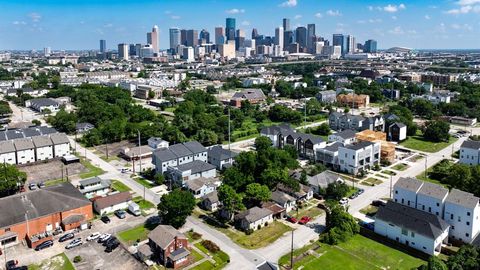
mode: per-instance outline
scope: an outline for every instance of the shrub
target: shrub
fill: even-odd
[[[245,232],[246,235],[249,235],[253,233],[253,230],[251,229],[247,229]]]
[[[220,249],[214,242],[213,242],[209,240],[204,240],[201,242],[202,246],[203,246],[208,250],[213,253],[215,253],[221,250]]]
[[[202,236],[201,234],[196,232],[192,232],[191,236],[193,240],[197,240],[201,238]]]
[[[73,261],[74,263],[78,263],[82,261],[82,257],[78,255],[74,257]]]

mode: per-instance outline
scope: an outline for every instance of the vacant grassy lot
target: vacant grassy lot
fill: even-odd
[[[361,182],[361,184],[370,186],[374,186],[382,183],[382,181],[378,179],[370,177],[370,178],[367,179]]]
[[[119,239],[128,245],[133,245],[138,240],[142,241],[147,239],[147,236],[150,231],[150,229],[148,228],[143,224],[128,230],[123,231],[119,233],[118,234]]]
[[[135,181],[149,189],[155,186],[155,184],[153,182],[141,177],[138,177],[134,178]]]
[[[197,266],[191,269],[200,270],[218,270],[224,268],[228,263],[230,258],[228,254],[220,250],[220,251],[214,253],[209,251],[205,246],[203,246],[201,242],[199,242],[195,244],[195,248],[196,247],[209,256],[214,260],[215,260],[215,264],[209,261],[206,261]]]
[[[131,191],[131,189],[127,186],[121,182],[117,180],[112,180],[111,183],[112,181],[111,187],[117,191],[122,192],[127,191]]]
[[[84,179],[94,177],[102,174],[105,173],[102,169],[97,167],[93,165],[87,160],[84,159],[86,158],[80,158],[80,161],[83,166],[88,169],[88,172],[82,173],[78,176],[82,179]]]
[[[243,232],[237,230],[221,228],[217,228],[238,244],[246,248],[251,249],[257,249],[268,245],[276,240],[280,237],[285,233],[292,230],[292,228],[284,224],[277,221],[275,221],[267,226],[253,232],[252,234],[248,235]]]
[[[381,172],[381,173],[389,175],[395,176],[397,173],[390,170],[384,170],[382,171]]]
[[[392,167],[391,168],[398,171],[403,171],[407,169],[408,168],[410,167],[408,165],[403,163],[400,163]]]
[[[136,204],[138,204],[141,210],[147,210],[155,207],[156,206],[152,203],[143,199],[141,196],[137,196],[132,199]]]
[[[448,142],[434,142],[428,141],[424,139],[421,132],[417,130],[417,134],[413,136],[408,137],[405,141],[401,142],[400,145],[407,148],[420,151],[432,153],[437,152],[448,146],[453,143],[457,140],[457,139],[458,138],[450,137]]]
[[[45,269],[54,270],[75,270],[74,266],[72,264],[68,258],[64,253],[55,256],[49,259],[43,260],[41,263],[37,264],[33,264],[28,266],[28,270],[41,270]]]
[[[348,241],[335,246],[331,246],[326,244],[320,243],[320,247],[314,251],[312,249],[313,254],[306,255],[294,264],[294,269],[317,270],[323,269],[338,270],[391,269],[415,269],[424,263],[424,261],[359,235],[357,235]],[[295,251],[293,256],[297,257],[301,254],[304,254],[311,249],[313,245],[309,245]],[[286,254],[279,260],[279,264],[284,265],[289,265],[290,254]]]
[[[438,180],[428,177],[428,173],[429,173],[433,170],[430,168],[428,169],[427,170],[427,176],[425,176],[425,171],[424,171],[415,177],[418,179],[424,181],[429,182],[440,185],[445,186],[447,189],[448,187],[447,185],[442,183]]]

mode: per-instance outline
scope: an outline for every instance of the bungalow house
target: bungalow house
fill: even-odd
[[[184,234],[180,232],[170,225],[159,225],[148,234],[148,245],[151,251],[151,259],[158,262],[160,264],[170,268],[177,269],[188,264],[188,257],[190,254],[188,240]]]
[[[78,134],[82,134],[86,133],[94,128],[95,128],[93,124],[86,122],[82,123],[77,123],[76,126],[76,131]]]
[[[237,107],[241,107],[241,102],[245,100],[249,101],[252,104],[257,104],[265,101],[266,100],[266,96],[265,95],[261,89],[246,89],[240,92],[236,92],[233,96],[230,101],[230,105]]]
[[[240,229],[245,231],[250,230],[254,231],[272,222],[273,222],[273,215],[272,211],[264,208],[260,208],[255,206],[255,207],[246,210],[236,215],[234,219],[235,221],[236,227]]]
[[[271,201],[275,202],[276,203],[286,210],[288,212],[292,211],[294,208],[296,204],[296,199],[293,197],[281,191],[277,190],[271,193]]]
[[[209,193],[202,197],[202,201],[201,204],[203,208],[209,211],[214,212],[221,206],[221,202],[219,200],[217,191],[216,190],[210,193]]]
[[[216,190],[217,188],[221,183],[222,182],[218,179],[214,178],[207,178],[201,177],[194,179],[186,181],[185,182],[185,187],[193,194],[195,198],[200,198]]]
[[[285,217],[286,215],[286,209],[284,208],[280,205],[274,202],[268,201],[270,202],[264,202],[261,204],[261,208],[267,209],[271,211],[272,211],[273,217],[275,219],[281,219]]]
[[[337,174],[333,173],[329,171],[325,171],[321,173],[313,176],[307,176],[307,180],[309,184],[310,187],[312,187],[313,191],[318,194],[320,190],[321,189],[325,190],[328,186],[329,184],[336,183],[342,183],[345,181]]]
[[[305,200],[309,200],[314,197],[313,196],[313,189],[309,186],[299,183],[299,190],[297,191],[289,187],[282,184],[277,185],[277,190],[279,190],[286,193],[295,198],[296,201]]]
[[[93,200],[93,207],[95,211],[101,215],[112,213],[117,210],[123,209],[127,209],[132,199],[132,195],[128,192],[121,192],[102,197],[98,197]]]
[[[79,190],[83,195],[89,199],[100,196],[104,196],[107,195],[110,191],[111,181],[109,180],[105,180],[98,177],[95,177],[91,178],[79,181]]]

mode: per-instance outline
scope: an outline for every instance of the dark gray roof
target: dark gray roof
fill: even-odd
[[[294,133],[294,130],[287,124],[282,124],[280,125],[263,127],[260,133],[262,134],[273,135],[282,134],[285,136],[288,134]]]
[[[58,133],[59,132],[55,129],[51,127],[43,126],[41,126],[37,128],[41,131],[42,135]]]
[[[57,106],[59,105],[58,102],[52,99],[48,98],[36,98],[38,99],[34,99],[30,100],[31,104],[35,106],[41,107],[46,106]]]
[[[148,238],[161,248],[164,249],[177,237],[179,239],[186,239],[185,235],[170,225],[158,225],[157,227],[148,234]]]
[[[184,258],[191,254],[190,253],[188,250],[182,247],[182,248],[177,249],[170,253],[168,257],[170,259],[173,261],[176,261],[183,258]]]
[[[43,135],[45,136],[35,136],[31,138],[35,147],[42,147],[54,145],[49,137],[50,136]]]
[[[16,224],[21,223],[25,221],[25,212],[27,215],[29,220],[30,220],[56,213],[75,209],[89,205],[92,203],[82,195],[74,186],[69,183],[63,183],[59,185],[47,187],[33,191],[21,193],[6,197],[0,199],[0,228],[7,227]]]
[[[12,141],[0,141],[0,154],[10,153],[15,152],[15,149],[14,145]]]
[[[395,126],[393,125],[400,127],[398,128],[402,128],[406,127],[406,125],[400,122],[396,122],[394,123],[390,126]]]
[[[372,145],[374,144],[374,143],[367,141],[362,141],[360,142],[343,146],[344,148],[351,149],[356,151]]]
[[[386,206],[380,207],[375,217],[377,220],[381,220],[415,232],[418,234],[435,239],[447,230],[449,226],[444,220],[437,216],[414,208],[408,207],[392,201],[388,201]]]
[[[448,195],[446,199],[446,202],[448,202],[472,209],[476,207],[479,202],[479,198],[474,196],[473,194],[456,189],[452,189]]]
[[[211,204],[212,203],[216,203],[219,202],[218,194],[217,191],[214,191],[202,197],[203,200],[209,200]]]
[[[5,132],[0,132],[0,141],[4,141],[8,139],[7,138]]]
[[[163,161],[163,162],[175,159],[177,159],[177,157],[172,151],[167,148],[165,149],[157,149],[153,151],[153,155],[155,155],[156,159]]]
[[[35,148],[33,143],[31,139],[27,138],[19,138],[21,139],[17,139],[13,140],[16,150],[18,151],[30,149],[34,149]]]
[[[462,143],[461,148],[466,148],[471,149],[480,150],[480,141],[468,140],[467,140]]]
[[[186,142],[182,144],[192,152],[195,154],[202,153],[202,152],[206,152],[207,150],[204,146],[197,141],[188,141],[190,142]]]
[[[64,133],[53,133],[55,134],[51,134],[50,137],[54,145],[55,144],[61,144],[68,143],[70,142],[66,134]]]
[[[398,187],[399,188],[400,188],[411,191],[416,193],[421,187],[424,182],[412,177],[400,177],[397,181],[394,186],[394,189]]]
[[[324,148],[327,151],[333,152],[337,152],[339,147],[343,147],[343,144],[339,142],[335,142],[335,143],[329,145]]]
[[[200,177],[190,180],[186,181],[185,184],[189,189],[195,191],[200,190],[203,186],[208,185],[213,185],[213,183],[217,180],[213,178],[208,178]]]
[[[350,129],[348,129],[332,134],[335,135],[344,139],[356,138],[355,137],[356,133],[355,131]]]
[[[94,128],[94,125],[90,123],[86,122],[82,123],[77,123],[76,125],[76,129],[89,129]]]
[[[279,268],[277,267],[271,263],[267,261],[264,262],[256,267],[257,270],[276,270]]]
[[[285,203],[295,201],[295,198],[281,191],[277,191],[279,190],[272,192],[271,196],[271,200],[283,206]]]
[[[256,206],[254,207],[246,210],[240,213],[235,216],[235,220],[245,219],[247,222],[251,223],[259,220],[272,214],[272,211],[269,210],[264,208],[260,208]]]
[[[244,98],[247,99],[266,99],[266,98],[262,90],[260,89],[246,89],[240,92],[236,92],[233,96],[232,99]]]
[[[215,169],[217,168],[213,165],[202,161],[196,160],[191,162],[180,165],[179,164],[176,168],[181,171],[184,171],[191,170],[191,173],[194,174],[201,172],[202,172],[210,170]]]
[[[325,171],[321,173],[313,176],[307,176],[307,180],[310,186],[318,186],[322,188],[326,188],[329,184],[334,183],[338,181],[342,181],[343,179],[338,175],[329,171]]]
[[[93,178],[83,179],[85,180],[80,180],[79,183],[81,186],[90,185],[95,183],[99,183],[103,180],[101,178],[97,177],[91,177]]]
[[[184,157],[190,155],[192,155],[192,152],[183,144],[174,144],[176,145],[171,145],[168,149],[178,157]]]
[[[236,157],[238,154],[238,153],[225,149],[221,146],[219,145],[215,145],[217,146],[213,146],[208,149],[208,157],[212,157],[218,160],[227,160],[227,159]]]
[[[28,128],[26,128],[22,130],[26,138],[27,137],[31,137],[38,136],[42,134],[39,129],[32,127]]]
[[[24,135],[22,131],[20,130],[8,130],[4,133],[6,133],[6,136],[8,140],[11,140],[20,138],[24,138]]]
[[[431,197],[442,200],[446,197],[448,193],[448,189],[447,189],[440,185],[435,184],[428,182],[423,182],[423,184],[418,192],[418,194],[422,194]]]

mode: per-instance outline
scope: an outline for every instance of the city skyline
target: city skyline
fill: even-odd
[[[253,28],[258,29],[258,33],[269,36],[275,36],[275,28],[282,26],[282,18],[290,18],[290,29],[315,23],[317,34],[330,40],[335,33],[355,36],[357,42],[363,42],[369,39],[375,39],[383,49],[395,46],[401,46],[419,49],[425,48],[436,49],[476,49],[480,43],[480,24],[476,18],[480,13],[480,0],[438,1],[364,1],[355,1],[319,2],[312,0],[273,0],[257,2],[246,1],[161,1],[142,0],[134,3],[123,1],[70,1],[60,4],[50,0],[39,0],[33,4],[26,1],[17,1],[13,3],[0,0],[0,35],[5,38],[0,39],[0,50],[13,49],[40,49],[44,47],[50,47],[54,50],[98,49],[98,40],[103,39],[107,40],[107,48],[112,51],[119,43],[146,43],[146,33],[151,31],[153,25],[159,25],[159,48],[163,50],[169,48],[169,28],[176,27],[181,29],[208,30],[212,36],[216,26],[225,26],[225,19],[231,17],[236,19],[236,29],[242,29],[248,38]]]

